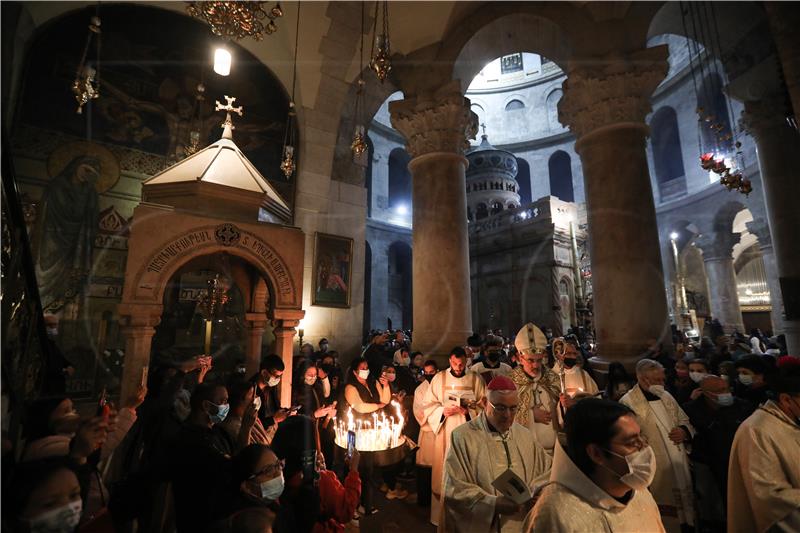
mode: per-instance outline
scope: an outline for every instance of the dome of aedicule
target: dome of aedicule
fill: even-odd
[[[516,157],[510,152],[503,150],[497,149],[490,144],[487,135],[483,134],[481,138],[481,144],[469,150],[466,154],[469,164],[466,174],[467,179],[478,176],[483,177],[488,174],[509,179],[515,179],[518,171],[518,166]]]

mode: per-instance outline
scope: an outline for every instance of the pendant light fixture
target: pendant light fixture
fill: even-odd
[[[365,83],[363,78],[364,64],[363,51],[364,53],[363,38],[365,31],[365,5],[362,1],[361,6],[361,28],[359,58],[359,68],[354,116],[356,123],[351,149],[355,157],[359,157],[367,151],[366,137],[364,123],[364,105],[363,100]]]
[[[299,38],[300,16],[300,11],[301,3],[298,1],[295,43],[293,65],[293,73],[292,88],[283,147],[283,158],[280,167],[287,180],[291,178],[296,168],[294,157],[294,145],[296,134],[296,111],[295,102],[297,67],[297,62]]]
[[[379,81],[383,83],[392,69],[390,58],[391,53],[389,31],[388,6],[388,0],[381,2],[376,0],[375,12],[374,33],[372,45],[371,57],[369,65],[370,69],[374,71]],[[379,9],[382,5],[383,9],[382,24],[381,34],[377,33]]]
[[[82,114],[83,108],[90,100],[97,99],[100,95],[100,60],[101,38],[101,21],[99,15],[99,4],[98,2],[95,15],[91,17],[86,41],[82,56],[78,65],[75,78],[72,85],[72,91],[78,103],[77,114]],[[95,55],[94,66],[90,66],[87,60],[90,47],[93,39],[95,43]]]

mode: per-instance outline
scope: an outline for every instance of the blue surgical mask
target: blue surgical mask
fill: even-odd
[[[716,403],[721,406],[729,406],[734,403],[734,399],[732,393],[719,393],[716,398]]]
[[[209,413],[209,416],[213,424],[218,424],[224,421],[230,409],[230,405],[228,403],[219,405],[208,402],[217,408],[217,413],[213,414]]]
[[[285,482],[282,471],[279,476],[260,483],[261,494],[262,498],[271,501],[276,501],[283,494]]]
[[[753,382],[753,376],[749,374],[739,374],[738,378],[741,384],[747,386],[751,385]]]

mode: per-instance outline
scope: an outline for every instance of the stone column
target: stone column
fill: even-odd
[[[758,243],[761,253],[770,294],[771,318],[773,335],[777,335],[784,332],[783,323],[783,304],[777,270],[777,266],[771,237],[767,221],[763,219],[757,219],[747,223],[747,227],[750,232],[757,237]]]
[[[120,405],[136,393],[138,386],[142,383],[143,369],[149,367],[152,339],[155,332],[155,327],[160,322],[161,310],[162,306],[124,306],[120,305],[120,331],[125,343],[125,353],[122,372],[120,398]]]
[[[797,200],[800,196],[800,159],[800,134],[785,122],[785,107],[780,96],[767,96],[761,100],[746,102],[741,122],[755,140],[771,237],[773,246],[785,315],[783,325],[789,353],[800,353],[800,245],[800,210],[797,205]]]
[[[740,233],[722,232],[716,232],[704,233],[695,239],[696,246],[702,251],[709,292],[709,305],[712,318],[718,319],[726,333],[731,333],[735,330],[745,334],[741,311],[739,304],[736,279],[732,255],[733,246],[740,240]]]
[[[666,47],[656,47],[637,52],[624,58],[588,59],[568,69],[568,76],[564,83],[564,95],[559,104],[559,121],[570,128],[577,138],[575,148],[581,158],[586,194],[594,305],[594,318],[599,358],[592,363],[601,368],[610,361],[620,361],[630,368],[646,349],[648,339],[656,339],[670,347],[671,339],[657,224],[646,152],[647,126],[644,119],[651,109],[650,96],[667,72]]]
[[[274,329],[275,341],[275,351],[281,358],[285,367],[281,380],[280,387],[280,398],[281,406],[286,407],[291,406],[291,385],[293,377],[293,343],[296,332],[295,328],[300,321],[294,320],[278,320]]]
[[[413,255],[412,260],[414,348],[428,355],[446,355],[453,346],[462,346],[472,331],[465,181],[466,159],[462,154],[468,138],[473,138],[477,128],[476,115],[470,111],[469,100],[462,96],[459,82],[455,81],[430,94],[419,95],[390,103],[392,125],[404,135],[407,141],[407,150],[412,158],[409,165],[412,177],[413,225]]]
[[[266,328],[266,322],[267,318],[264,313],[249,313],[245,313],[246,349],[245,353],[246,375],[250,376],[259,370],[261,357],[261,348],[263,336]]]
[[[783,75],[796,117],[800,114],[800,41],[797,37],[797,29],[800,25],[800,10],[795,3],[770,1],[764,3],[768,16],[774,42],[780,59]]]

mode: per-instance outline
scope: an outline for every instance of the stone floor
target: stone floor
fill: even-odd
[[[430,512],[430,507],[421,507],[417,505],[416,480],[412,478],[406,479],[400,479],[401,486],[409,492],[409,496],[403,500],[387,500],[384,493],[378,490],[380,482],[376,479],[375,492],[375,504],[379,511],[375,514],[350,523],[346,528],[346,533],[393,533],[408,532],[433,533],[437,529],[429,522]]]

